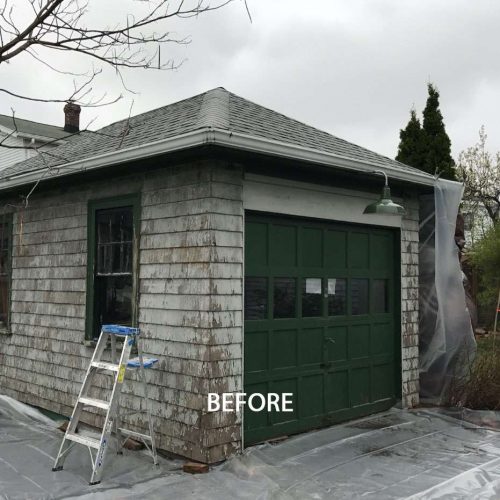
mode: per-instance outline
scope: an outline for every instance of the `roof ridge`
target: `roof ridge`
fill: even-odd
[[[200,108],[196,125],[197,128],[201,128],[210,127],[224,129],[228,130],[230,121],[229,118],[229,92],[221,87],[205,92]]]

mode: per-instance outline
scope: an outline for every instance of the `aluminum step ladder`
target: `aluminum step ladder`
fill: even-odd
[[[122,436],[131,437],[143,442],[153,459],[154,465],[158,464],[151,414],[151,408],[147,393],[147,388],[144,369],[152,366],[158,360],[154,358],[143,358],[139,340],[140,329],[116,325],[103,325],[99,338],[79,394],[52,470],[58,471],[63,469],[64,460],[76,443],[86,446],[89,450],[92,466],[91,485],[100,483],[104,460],[112,431],[116,433],[119,454],[123,453],[123,447]],[[119,400],[124,379],[127,369],[138,369],[140,380],[142,384],[149,427],[149,434],[144,434],[122,428],[120,411]],[[106,411],[104,425],[99,439],[76,433],[82,410],[87,407],[95,408]],[[104,373],[114,377],[111,393],[109,400],[96,399],[89,396],[96,373]],[[111,346],[111,362],[101,361],[104,352],[109,342]],[[117,363],[117,338],[124,341],[119,359]],[[130,360],[131,349],[136,344],[138,357]],[[138,413],[138,410],[127,414]],[[92,450],[96,450],[94,456]]]

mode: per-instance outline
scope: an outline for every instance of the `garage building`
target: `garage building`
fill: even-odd
[[[419,311],[418,291],[419,195],[433,192],[434,177],[253,103],[219,87],[194,97],[107,126],[96,132],[85,131],[44,157],[32,158],[0,172],[2,267],[0,358],[0,391],[17,399],[69,416],[102,323],[114,322],[139,326],[144,336],[143,350],[161,360],[148,376],[160,448],[206,463],[218,462],[250,444],[311,429],[385,410],[400,401],[405,408],[418,404],[418,333]],[[264,412],[239,414],[207,411],[207,393],[240,392],[293,393],[293,413]],[[394,201],[405,207],[404,216],[364,214],[365,207],[379,199],[384,180],[374,169],[387,173]],[[131,410],[140,407],[140,387],[131,381],[123,390],[123,404]],[[140,415],[129,418],[129,427],[140,431],[145,424]],[[100,423],[101,415],[88,412],[84,420],[93,426]]]

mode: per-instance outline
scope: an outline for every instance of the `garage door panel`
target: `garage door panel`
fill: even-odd
[[[325,408],[326,412],[334,412],[350,407],[349,402],[348,369],[346,368],[345,370],[332,372],[326,374],[326,394],[329,396],[325,398]]]
[[[372,356],[375,356],[383,354],[392,354],[394,350],[394,343],[393,326],[391,321],[386,323],[380,323],[372,325],[371,352]]]
[[[270,359],[272,370],[280,370],[285,368],[296,367],[298,363],[297,356],[297,330],[290,329],[288,330],[275,330],[270,333]]]
[[[323,240],[323,230],[318,228],[314,228],[302,227],[301,240],[303,243],[301,246],[301,266],[307,268],[323,268],[323,253],[324,249]]]
[[[324,233],[325,247],[325,256],[324,267],[328,269],[344,271],[343,270],[347,269],[347,237],[348,233],[346,231],[330,230],[326,230]]]
[[[305,367],[313,365],[317,366],[324,361],[324,335],[323,328],[304,328],[298,333],[299,343],[299,363],[301,367]]]
[[[380,365],[376,365],[372,367],[372,397],[374,401],[391,398],[394,391],[394,379],[393,364],[382,364]]]
[[[352,360],[361,359],[370,357],[370,324],[365,324],[361,325],[357,325],[349,327],[348,338],[348,349],[349,359]]]
[[[245,391],[254,390],[293,394],[294,410],[292,414],[273,412],[268,418],[256,413],[245,417],[245,443],[249,443],[275,436],[297,432],[386,409],[394,402],[398,377],[396,366],[399,362],[396,339],[399,309],[395,301],[399,272],[395,274],[395,239],[393,230],[337,224],[300,219],[247,214],[246,239],[261,238],[260,242],[246,242],[246,249],[257,249],[257,255],[245,261]],[[267,257],[262,254],[262,248],[267,248]]]
[[[393,267],[394,257],[394,248],[393,241],[390,235],[373,233],[371,237],[371,253],[374,257],[372,264],[372,267],[376,267],[379,271],[384,270],[391,272]]]
[[[299,379],[299,392],[301,396],[299,400],[299,419],[315,416],[322,416],[326,411],[324,405],[324,375],[321,373],[308,376],[304,376]]]
[[[273,224],[270,228],[270,252],[269,265],[274,268],[289,267],[297,267],[297,235],[298,227],[291,225],[283,225]]]
[[[244,353],[245,371],[249,374],[257,372],[268,371],[268,331],[263,331],[245,332],[245,346]]]
[[[248,269],[259,267],[268,267],[268,224],[266,223],[252,222],[250,221],[245,224],[245,264]]]
[[[370,266],[370,254],[369,241],[370,235],[365,232],[356,232],[354,231],[349,234],[348,245],[348,267],[352,269],[368,269]]]
[[[261,429],[265,429],[269,427],[271,423],[269,414],[265,411],[261,412],[253,412],[249,410],[247,405],[244,409],[244,430],[249,430],[258,431]],[[252,393],[259,393],[267,396],[268,392],[268,385],[267,381],[262,383],[246,384],[245,387],[245,391],[247,394],[247,402]]]
[[[327,361],[333,362],[346,361],[348,358],[348,330],[347,326],[335,326],[327,328]]]
[[[270,415],[271,423],[276,424],[280,424],[297,421],[298,417],[298,401],[297,394],[299,394],[298,389],[298,379],[295,377],[292,378],[273,381],[270,385],[270,391],[278,394],[289,393],[293,394],[292,399],[291,397],[293,412],[277,412],[273,411]]]
[[[370,367],[362,367],[360,368],[354,368],[350,370],[349,384],[350,402],[353,407],[367,404],[371,402],[370,392],[371,394]]]

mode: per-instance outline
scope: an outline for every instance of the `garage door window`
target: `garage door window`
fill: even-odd
[[[346,305],[346,294],[347,288],[346,283],[346,279],[342,278],[328,278],[328,315],[331,316],[346,315],[347,310]]]
[[[296,278],[274,278],[274,305],[273,318],[294,318],[296,315]]]
[[[322,278],[304,278],[302,281],[302,317],[313,317],[322,315]]]
[[[369,313],[369,279],[361,279],[355,278],[351,280],[351,315],[361,315]]]
[[[373,296],[373,301],[374,313],[385,313],[389,312],[388,303],[388,280],[382,279],[375,279],[372,286]]]
[[[258,320],[267,319],[268,284],[267,278],[263,277],[247,277],[245,280],[245,320]]]

